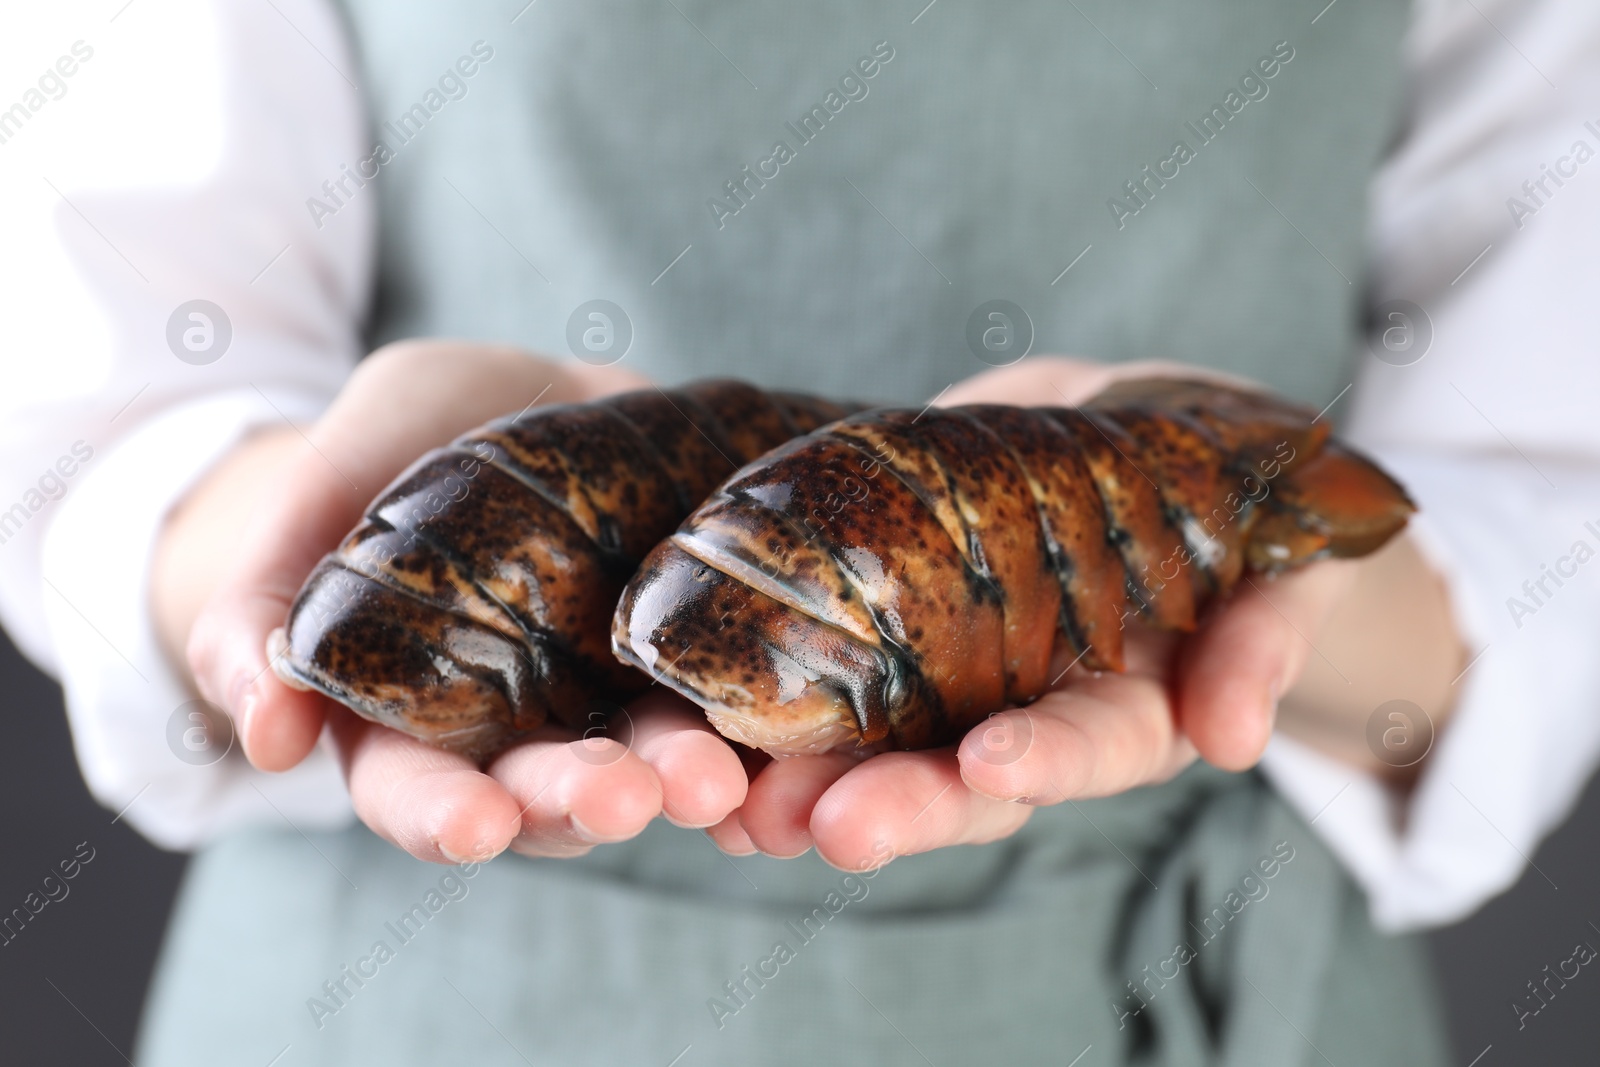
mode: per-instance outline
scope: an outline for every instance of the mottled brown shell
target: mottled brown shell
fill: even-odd
[[[285,631],[276,635],[273,666],[285,683],[325,693],[369,718],[442,747],[482,757],[549,720],[579,729],[596,724],[590,713],[646,688],[650,680],[616,661],[608,645],[609,625],[620,591],[640,560],[729,474],[773,447],[852,410],[811,396],[763,391],[739,382],[704,382],[678,390],[633,392],[590,404],[542,407],[490,423],[421,458],[376,498],[361,524],[313,571],[292,606]]]
[[[1153,378],[1114,386],[1080,409],[977,406],[915,411],[883,410],[848,417],[787,444],[735,475],[650,554],[623,594],[613,629],[614,651],[700,703],[724,735],[778,753],[926,747],[952,742],[990,713],[1041,695],[1058,637],[1088,668],[1122,670],[1124,623],[1135,616],[1160,629],[1192,631],[1205,604],[1231,591],[1246,569],[1275,572],[1327,556],[1358,556],[1373,551],[1404,526],[1413,508],[1400,487],[1369,461],[1327,440],[1327,428],[1309,410],[1260,393],[1207,383]]]

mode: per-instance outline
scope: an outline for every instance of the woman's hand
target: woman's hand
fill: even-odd
[[[1298,712],[1284,728],[1367,769],[1388,770],[1363,743],[1367,716],[1387,698],[1411,698],[1440,724],[1449,708],[1449,684],[1462,659],[1442,587],[1406,538],[1402,538],[1365,561],[1326,561],[1274,580],[1252,576],[1191,635],[1161,634],[1135,624],[1128,636],[1128,673],[1098,675],[1063,662],[1054,689],[1026,708],[1003,711],[975,728],[953,749],[881,754],[863,762],[840,754],[771,761],[753,778],[744,807],[709,832],[725,850],[790,856],[815,846],[825,860],[847,870],[879,866],[887,857],[1006,837],[1027,822],[1033,806],[1104,796],[1168,780],[1198,756],[1225,770],[1243,770],[1258,762],[1281,706]],[[1116,378],[1164,373],[1197,374],[1193,368],[1147,363],[1108,367],[1060,359],[1037,359],[972,378],[947,393],[940,403],[1081,404]]]
[[[563,856],[585,853],[596,843],[632,838],[659,813],[682,825],[705,826],[721,820],[743,800],[748,780],[738,758],[687,702],[658,690],[634,703],[630,744],[549,730],[504,752],[483,772],[475,764],[358,717],[322,695],[289,689],[267,668],[266,636],[285,621],[289,604],[315,563],[355,525],[372,497],[418,456],[469,429],[527,404],[583,401],[650,383],[626,371],[554,364],[513,349],[455,342],[425,341],[391,345],[363,361],[323,418],[303,433],[288,427],[251,438],[213,472],[170,517],[157,550],[151,603],[165,644],[177,663],[187,660],[201,694],[231,714],[245,753],[262,770],[285,770],[307,757],[327,723],[339,751],[356,812],[374,831],[421,859],[439,862],[486,859],[509,847],[527,854]]]

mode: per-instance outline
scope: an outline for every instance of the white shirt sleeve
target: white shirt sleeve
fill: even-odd
[[[25,654],[62,681],[78,759],[92,794],[153,840],[170,848],[195,844],[224,826],[259,820],[306,828],[344,823],[351,811],[333,759],[321,750],[290,774],[258,774],[234,751],[219,759],[197,758],[184,744],[191,694],[163,656],[149,616],[147,578],[154,539],[171,505],[223,454],[254,428],[315,419],[347,377],[361,349],[357,330],[372,282],[373,197],[345,179],[337,213],[316,223],[305,204],[363,156],[364,115],[337,15],[323,0],[276,0],[270,5],[174,0],[163,4],[105,5],[90,15],[71,5],[33,5],[15,16],[28,25],[0,40],[0,69],[41,74],[0,128],[0,188],[9,213],[0,271],[7,341],[0,358],[0,620]]]
[[[1388,360],[1363,355],[1344,434],[1400,476],[1422,509],[1412,535],[1445,578],[1471,661],[1455,685],[1457,710],[1439,735],[1414,792],[1403,802],[1372,779],[1281,736],[1275,739],[1262,766],[1267,776],[1318,829],[1368,893],[1373,918],[1382,929],[1399,930],[1455,921],[1512,885],[1527,868],[1541,838],[1568,814],[1600,758],[1600,383],[1593,321],[1600,271],[1593,244],[1600,231],[1600,6],[1589,0],[1422,0],[1407,48],[1413,83],[1406,134],[1374,185],[1372,302],[1383,312],[1370,347]],[[1409,301],[1422,310],[1388,318],[1392,300]]]

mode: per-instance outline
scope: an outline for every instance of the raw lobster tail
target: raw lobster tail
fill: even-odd
[[[1192,630],[1205,603],[1230,592],[1246,569],[1278,571],[1326,556],[1355,556],[1373,551],[1404,526],[1413,508],[1400,487],[1366,459],[1333,443],[1312,411],[1262,394],[1210,383],[1150,379],[1116,385],[1080,409],[977,406],[925,411],[879,410],[844,419],[776,450],[729,481],[650,554],[624,592],[612,632],[615,651],[703,705],[716,728],[730,738],[779,754],[846,748],[923,748],[951,742],[992,712],[1036,698],[1048,687],[1056,641],[1091,669],[1122,670],[1124,624],[1132,616],[1165,630]]]
[[[818,398],[760,390],[738,382],[704,382],[675,391],[640,391],[589,404],[538,408],[487,425],[421,458],[370,504],[364,521],[314,570],[292,606],[286,629],[274,635],[273,666],[285,683],[325,693],[369,718],[443,747],[482,757],[549,720],[582,728],[599,699],[621,699],[646,687],[650,680],[616,662],[606,640],[620,590],[644,556],[729,474],[773,447],[853,410]]]

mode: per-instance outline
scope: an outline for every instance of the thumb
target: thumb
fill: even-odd
[[[1295,683],[1308,657],[1315,654],[1319,631],[1354,577],[1352,561],[1328,560],[1276,579],[1249,573],[1215,615],[1184,643],[1178,677],[1180,727],[1206,761],[1227,770],[1243,770],[1254,765],[1267,745],[1275,721],[1277,700]]]

